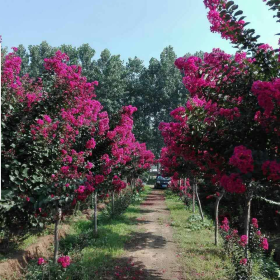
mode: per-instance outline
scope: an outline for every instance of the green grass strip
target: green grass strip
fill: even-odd
[[[179,251],[180,251],[178,259],[179,259],[183,268],[186,279],[229,279],[232,269],[230,261],[225,254],[221,246],[216,247],[214,244],[214,225],[212,219],[205,217],[205,222],[202,222],[197,208],[194,215],[183,203],[178,196],[166,190],[166,200],[167,206],[171,213],[171,225],[173,226],[174,234],[174,239],[177,244]]]

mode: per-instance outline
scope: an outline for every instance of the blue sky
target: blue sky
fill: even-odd
[[[25,46],[38,44],[44,40],[54,47],[63,44],[68,44],[79,46],[84,43],[89,43],[96,51],[95,59],[99,57],[100,52],[107,47],[112,54],[120,54],[124,62],[130,57],[137,56],[147,64],[151,57],[159,58],[160,52],[168,45],[173,46],[177,56],[181,56],[188,52],[192,53],[199,50],[208,51],[215,47],[219,47],[229,53],[233,54],[234,50],[229,42],[221,39],[219,34],[212,34],[209,29],[210,25],[206,17],[207,13],[202,0],[83,0],[79,1],[69,0],[50,0],[46,1],[30,0],[1,0],[0,33],[4,39],[1,45],[11,47],[21,44]],[[250,27],[255,29],[257,34],[261,35],[260,41],[277,47],[277,38],[274,34],[279,33],[278,24],[272,17],[273,12],[268,10],[263,0],[236,0],[235,2],[247,17],[247,21],[251,22]]]

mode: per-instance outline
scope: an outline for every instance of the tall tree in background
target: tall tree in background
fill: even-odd
[[[96,61],[94,69],[91,74],[99,81],[99,85],[96,93],[99,99],[110,115],[114,113],[120,109],[124,104],[127,83],[126,82],[126,68],[123,62],[120,58],[120,55],[111,55],[108,49],[104,49],[101,53],[100,59]]]
[[[39,45],[31,45],[28,47],[30,55],[29,66],[27,69],[29,70],[29,73],[31,77],[37,77],[39,76],[43,73],[44,69],[43,64],[44,66],[44,60],[45,58],[49,58],[55,55],[55,53],[58,49],[51,46],[45,41],[44,41]]]
[[[133,104],[138,107],[138,119],[136,119],[137,113],[135,116],[135,133],[141,141],[146,141],[148,147],[153,150],[156,156],[159,156],[160,150],[163,146],[163,141],[160,135],[158,128],[160,122],[170,120],[169,114],[172,110],[172,106],[177,106],[181,105],[185,102],[188,91],[186,89],[180,82],[182,78],[181,73],[175,68],[174,63],[176,59],[176,55],[172,47],[168,46],[163,51],[160,56],[160,60],[153,58],[150,60],[149,67],[142,72],[140,79],[141,89],[140,104]]]

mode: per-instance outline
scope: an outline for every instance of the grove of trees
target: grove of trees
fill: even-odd
[[[138,57],[130,58],[126,64],[121,59],[120,55],[112,55],[108,49],[102,51],[99,58],[94,60],[95,50],[88,44],[84,44],[77,48],[70,45],[62,45],[58,47],[52,47],[45,40],[39,45],[32,45],[28,46],[28,50],[22,45],[18,45],[16,53],[22,60],[21,67],[20,76],[28,73],[32,77],[37,77],[44,72],[44,59],[52,57],[59,49],[62,53],[66,53],[69,58],[66,65],[80,65],[82,68],[82,73],[87,79],[90,82],[97,80],[99,83],[95,90],[98,99],[102,104],[110,116],[120,109],[123,104],[130,104],[138,108],[134,116],[134,127],[133,131],[139,141],[146,143],[148,148],[152,150],[156,156],[159,156],[163,143],[158,127],[160,122],[171,121],[169,113],[173,108],[183,104],[188,91],[181,82],[182,76],[180,72],[174,65],[176,54],[171,46],[166,47],[160,55],[160,59],[152,58],[147,67],[144,64]],[[204,52],[197,52],[196,55],[202,56]],[[6,54],[6,48],[1,51]],[[192,55],[187,52],[186,57]]]

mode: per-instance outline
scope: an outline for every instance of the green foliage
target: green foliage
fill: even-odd
[[[274,251],[273,249],[270,255],[271,256],[267,256],[257,255],[252,260],[254,265],[253,270],[253,280],[271,279],[272,280],[280,279],[280,269],[279,265],[275,262],[273,258]]]
[[[186,225],[187,231],[197,231],[205,228],[212,229],[213,229],[213,222],[207,219],[206,218],[203,222],[200,215],[198,214],[194,214],[190,216],[189,216],[187,220],[187,224]]]
[[[114,200],[111,195],[111,201],[103,211],[102,214],[104,218],[108,218],[110,219],[122,215],[131,204],[135,203],[139,203],[144,200],[143,199],[142,195],[142,191],[138,192],[127,189],[118,194],[116,192],[114,195]]]

